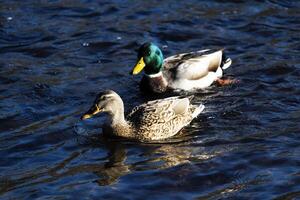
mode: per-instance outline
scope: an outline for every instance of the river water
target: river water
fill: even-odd
[[[61,0],[21,1],[1,0],[0,6],[0,199],[277,199],[283,200],[300,199],[300,56],[300,2],[284,0],[247,1],[229,0],[200,1],[190,0],[177,2],[173,1],[75,1]],[[133,77],[128,74],[136,60],[136,50],[145,41],[152,41],[161,47],[166,56],[206,48],[226,48],[227,55],[232,58],[233,64],[226,72],[227,77],[238,79],[240,83],[223,87],[213,86],[208,89],[196,92],[194,102],[206,104],[205,112],[179,135],[163,143],[143,144],[127,141],[106,139],[101,136],[100,124],[104,120],[103,115],[84,122],[79,121],[80,115],[88,109],[97,93],[105,89],[112,89],[118,92],[124,100],[127,110],[149,99],[139,92],[138,84],[141,76]]]

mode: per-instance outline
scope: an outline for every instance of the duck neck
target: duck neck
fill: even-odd
[[[145,74],[147,77],[152,78],[156,78],[163,77],[162,71],[157,72],[159,73],[149,74]]]
[[[164,77],[162,72],[161,72],[154,74],[150,75],[144,74],[146,75],[142,78],[141,85],[141,89],[147,91],[149,91],[155,93],[161,93],[166,91],[168,87],[168,83],[165,77]]]
[[[124,116],[124,108],[122,107],[120,107],[117,109],[112,113],[113,112],[109,113],[109,114],[111,118],[111,126],[114,126],[120,124],[125,124],[127,123]]]
[[[123,104],[122,102],[122,106],[121,106],[113,112],[115,113],[109,113],[111,121],[110,122],[110,126],[112,129],[112,134],[118,136],[123,137],[130,138],[132,133],[131,133],[130,129],[131,130],[129,123],[125,120],[124,113],[124,109]]]
[[[163,66],[162,63],[155,63],[155,65],[146,66],[144,69],[145,70],[145,74],[148,75],[154,75],[159,73],[163,70]]]

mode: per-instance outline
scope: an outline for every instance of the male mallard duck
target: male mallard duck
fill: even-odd
[[[138,49],[138,61],[131,73],[133,76],[139,73],[144,69],[145,73],[141,82],[141,89],[157,93],[165,92],[168,89],[176,89],[185,90],[200,89],[208,87],[215,81],[222,85],[232,83],[228,80],[223,80],[221,79],[224,69],[228,68],[231,64],[231,59],[225,57],[223,50],[213,51],[208,49],[194,52],[179,54],[163,59],[162,51],[154,43],[145,43]]]
[[[93,105],[80,119],[87,119],[100,112],[108,113],[111,122],[105,126],[103,130],[104,133],[122,137],[142,141],[161,140],[173,136],[186,126],[203,111],[204,105],[197,106],[190,104],[189,98],[171,97],[147,102],[136,107],[129,113],[125,120],[123,102],[120,96],[112,90],[102,92],[98,95]]]

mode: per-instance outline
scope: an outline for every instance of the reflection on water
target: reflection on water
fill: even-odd
[[[132,163],[127,163],[127,154],[126,145],[121,143],[118,141],[110,141],[102,137],[105,143],[102,144],[107,151],[107,155],[103,158],[97,161],[86,163],[80,163],[80,158],[85,156],[85,154],[89,154],[88,146],[94,146],[96,149],[103,141],[96,139],[91,140],[86,144],[87,148],[82,151],[73,153],[60,162],[56,163],[53,167],[45,169],[40,169],[36,171],[31,171],[25,174],[27,176],[21,176],[16,179],[5,179],[2,186],[3,192],[13,190],[11,189],[27,186],[37,185],[43,183],[54,182],[62,177],[75,176],[84,173],[94,173],[97,177],[95,181],[102,186],[117,183],[119,178],[133,171],[161,170],[196,161],[204,161],[225,153],[230,151],[233,147],[226,147],[221,149],[217,149],[213,152],[209,152],[203,147],[196,149],[185,144],[170,145],[166,144],[161,145],[137,144],[132,143],[128,145],[141,145],[146,151],[142,153],[141,158]]]
[[[168,1],[84,1],[3,1],[0,6],[0,188],[1,199],[76,199],[80,198],[95,199],[156,199],[296,199],[300,197],[299,147],[300,93],[299,85],[300,67],[299,53],[300,49],[300,5],[298,1],[278,0],[253,1],[197,1],[191,0],[179,2]],[[144,96],[138,89],[139,78],[127,75],[136,60],[136,49],[146,41],[156,42],[162,48],[165,56],[206,48],[226,48],[227,53],[233,60],[232,66],[226,71],[228,76],[240,80],[239,84],[223,87],[213,86],[207,89],[195,92],[194,103],[204,103],[206,107],[204,113],[178,135],[168,140],[155,143],[142,144],[123,140],[102,138],[100,125],[104,119],[103,115],[84,123],[78,119],[100,90],[113,89],[121,95],[128,111],[134,106],[148,100],[171,95],[190,95],[180,92],[159,96]]]

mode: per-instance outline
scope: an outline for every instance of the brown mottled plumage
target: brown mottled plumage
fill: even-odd
[[[107,124],[103,130],[107,134],[143,141],[162,140],[173,136],[179,132],[180,130],[191,122],[193,118],[197,117],[200,112],[204,109],[204,105],[197,106],[190,104],[189,98],[172,97],[148,102],[140,105],[136,107],[129,113],[125,120],[123,102],[119,95],[113,91],[109,90],[99,94],[94,103],[94,104],[87,113],[82,116],[82,119],[87,119],[100,112],[107,112],[109,115],[111,120],[109,124]]]

